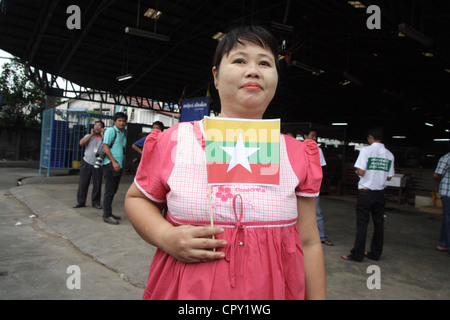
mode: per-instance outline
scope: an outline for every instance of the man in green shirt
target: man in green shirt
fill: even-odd
[[[119,224],[120,217],[112,214],[112,204],[114,196],[118,189],[123,169],[126,146],[126,138],[125,129],[127,122],[127,115],[121,112],[119,112],[114,115],[113,121],[115,125],[105,131],[103,141],[103,146],[106,156],[102,164],[103,174],[105,181],[105,187],[103,207],[103,218],[104,222],[112,224]]]

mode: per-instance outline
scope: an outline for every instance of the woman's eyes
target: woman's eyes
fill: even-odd
[[[238,58],[240,59],[236,59],[232,62],[234,63],[239,64],[244,64],[247,62],[243,59]],[[272,65],[267,61],[263,61],[259,62],[259,65],[266,66],[266,67],[270,67]]]

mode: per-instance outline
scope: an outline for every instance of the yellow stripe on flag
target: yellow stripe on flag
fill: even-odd
[[[276,143],[280,142],[280,119],[262,120],[257,120],[253,121],[248,119],[241,119],[243,120],[235,119],[216,118],[204,117],[205,139],[207,141],[232,141],[236,142],[239,136],[242,135],[244,143],[255,143],[259,142]]]

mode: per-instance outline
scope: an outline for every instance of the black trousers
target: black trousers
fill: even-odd
[[[77,194],[77,203],[83,205],[86,203],[89,185],[92,177],[93,186],[92,187],[92,195],[91,199],[93,207],[101,204],[101,196],[102,176],[102,172],[101,168],[96,169],[94,166],[89,164],[82,159],[80,170],[79,184]]]
[[[384,219],[385,205],[384,190],[368,191],[361,191],[360,189],[358,196],[356,211],[356,216],[357,220],[356,227],[356,237],[353,249],[351,251],[352,258],[360,262],[364,257],[367,232],[370,216],[371,214],[373,219],[374,229],[370,247],[369,256],[371,259],[378,260],[382,254],[384,234]]]
[[[119,187],[123,169],[119,172],[114,171],[112,164],[110,164],[102,166],[105,183],[104,199],[103,206],[103,217],[106,218],[110,217],[112,213],[112,203],[115,195]]]

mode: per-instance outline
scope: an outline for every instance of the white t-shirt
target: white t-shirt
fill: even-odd
[[[362,149],[354,166],[365,171],[365,174],[360,179],[358,185],[358,189],[382,190],[386,187],[387,177],[393,177],[395,173],[394,168],[394,157],[392,153],[385,148],[384,144],[375,142],[369,146]]]
[[[325,160],[323,152],[319,146],[320,163],[322,167],[327,165]]]

